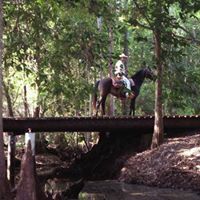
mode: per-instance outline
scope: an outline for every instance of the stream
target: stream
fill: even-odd
[[[92,181],[87,182],[79,195],[79,199],[82,200],[198,200],[200,199],[200,195],[194,192],[190,191],[179,190],[175,189],[163,188],[150,187],[142,185],[127,184],[125,183],[119,182],[115,180],[109,180],[105,181],[96,181],[92,182]]]

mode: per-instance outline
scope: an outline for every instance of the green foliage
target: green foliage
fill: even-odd
[[[144,61],[151,67],[155,67],[154,48],[152,30],[159,27],[162,43],[164,64],[163,93],[164,110],[166,114],[198,114],[199,110],[198,90],[200,81],[199,66],[199,17],[200,1],[181,0],[143,1],[132,1],[128,0],[114,1],[103,0],[65,1],[26,0],[19,3],[4,1],[4,21],[5,25],[4,32],[4,81],[9,90],[15,115],[24,116],[24,86],[28,87],[27,94],[31,117],[36,105],[40,106],[42,116],[90,115],[90,97],[95,80],[101,77],[101,75],[107,76],[109,63],[109,28],[113,29],[113,47],[114,51],[112,57],[114,63],[119,55],[124,49],[125,43],[124,35],[128,32],[128,47],[129,55],[128,70],[130,76],[139,69]],[[154,107],[154,83],[147,83],[143,87],[137,102],[137,114],[152,114]],[[101,31],[97,26],[97,19],[100,15],[103,19]],[[5,102],[5,111],[7,110]]]

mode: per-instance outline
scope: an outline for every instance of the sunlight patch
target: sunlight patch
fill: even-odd
[[[196,157],[200,157],[200,147],[193,147],[195,148],[187,149],[182,149],[178,152],[181,152],[178,154],[184,156],[188,157],[195,156]]]

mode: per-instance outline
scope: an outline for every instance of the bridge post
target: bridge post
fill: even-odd
[[[16,142],[16,138],[12,132],[9,132],[8,135],[8,144],[7,161],[7,177],[9,181],[12,188],[14,187],[15,183],[15,158]]]
[[[35,133],[32,133],[30,128],[29,127],[28,132],[25,133],[25,144],[27,148],[28,145],[29,139],[31,144],[32,155],[35,156]]]

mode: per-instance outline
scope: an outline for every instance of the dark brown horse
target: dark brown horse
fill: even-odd
[[[99,109],[100,105],[101,107],[101,114],[104,115],[105,115],[105,105],[108,94],[112,94],[112,95],[117,97],[118,98],[123,99],[125,98],[125,94],[121,91],[123,91],[122,88],[114,87],[113,84],[113,80],[110,78],[104,78],[104,79],[97,81],[95,85],[95,91],[93,97],[93,106],[96,113],[95,114],[97,117]],[[130,108],[129,115],[134,115],[135,113],[135,101],[137,97],[139,94],[141,86],[142,85],[145,78],[152,79],[150,80],[155,80],[156,77],[152,71],[149,67],[142,69],[137,72],[132,76],[131,76],[130,80],[132,79],[135,85],[130,87],[132,88],[131,89],[134,94],[134,96],[131,100],[130,104]],[[97,102],[97,99],[97,92],[99,92],[99,98]]]

